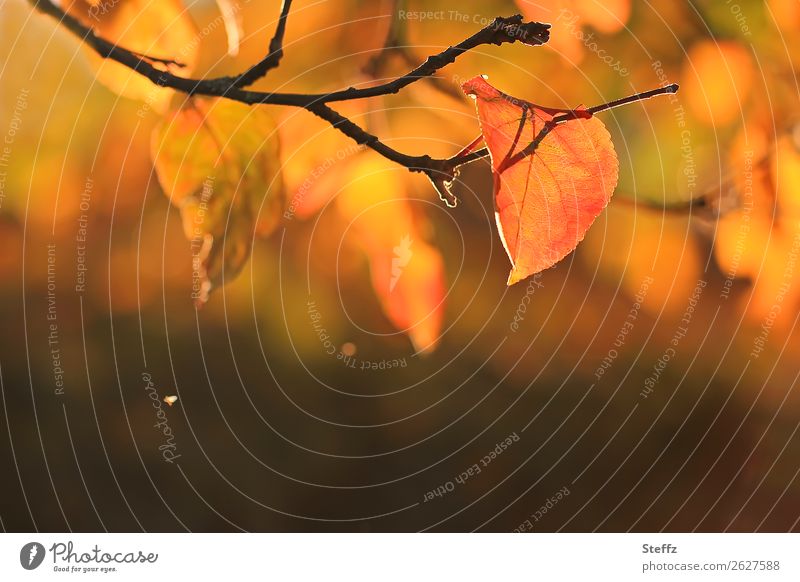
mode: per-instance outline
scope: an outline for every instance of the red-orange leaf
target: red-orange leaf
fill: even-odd
[[[548,132],[541,133],[547,123],[564,111],[539,106],[507,95],[499,91],[479,76],[463,84],[464,91],[475,97],[483,135],[492,159],[496,216],[500,234],[513,266],[508,281],[509,285],[552,266],[576,248],[593,222],[606,206],[617,184],[618,162],[610,136],[603,123],[584,110],[575,113],[579,117],[558,124]]]

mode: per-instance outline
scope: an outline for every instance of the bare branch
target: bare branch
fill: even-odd
[[[292,0],[284,0],[275,34],[270,42],[268,54],[258,63],[240,75],[206,79],[196,79],[178,76],[169,71],[170,66],[182,67],[182,63],[166,58],[156,58],[123,48],[95,34],[93,30],[48,0],[28,0],[34,8],[59,20],[62,25],[86,43],[102,57],[115,61],[137,72],[155,84],[189,94],[224,98],[246,104],[267,104],[300,107],[316,115],[350,138],[411,171],[425,173],[447,206],[455,206],[457,200],[450,190],[461,166],[488,156],[487,148],[475,150],[479,139],[453,157],[442,159],[404,154],[383,143],[375,136],[328,106],[332,102],[353,100],[394,94],[423,78],[430,77],[468,51],[482,45],[521,42],[533,47],[549,41],[549,24],[524,22],[521,15],[495,18],[491,23],[460,43],[430,57],[407,74],[385,83],[365,88],[351,87],[343,90],[318,94],[301,94],[253,91],[243,88],[264,77],[269,70],[277,67],[283,55],[283,41]],[[677,90],[677,86],[658,89],[585,110],[590,114],[639,99]],[[529,155],[550,129],[558,123],[577,117],[573,111],[554,118],[536,140],[517,155]]]
[[[278,67],[283,54],[283,41],[285,34],[287,19],[291,8],[292,0],[283,0],[280,14],[276,30],[269,44],[268,54],[258,63],[234,80],[232,82],[232,86],[241,88],[250,85],[266,75],[268,71]]]
[[[491,23],[464,41],[428,58],[407,74],[387,83],[360,89],[352,87],[344,90],[321,94],[300,94],[250,91],[242,88],[260,78],[277,65],[283,52],[282,46],[291,0],[284,0],[277,29],[270,45],[270,53],[260,62],[240,76],[205,79],[195,79],[179,76],[164,68],[159,68],[154,65],[178,64],[173,61],[148,57],[118,46],[96,35],[93,30],[48,0],[28,0],[34,8],[59,20],[62,25],[85,42],[102,57],[115,61],[137,72],[159,86],[166,87],[192,95],[220,97],[248,104],[268,104],[301,107],[326,120],[343,133],[360,144],[364,144],[383,156],[415,172],[423,172],[431,179],[443,199],[450,205],[455,205],[455,199],[449,192],[449,187],[455,177],[459,162],[449,159],[434,159],[429,156],[410,156],[393,149],[359,126],[326,105],[331,102],[352,100],[393,94],[421,79],[431,76],[466,52],[481,45],[521,42],[531,46],[543,45],[549,38],[549,24],[524,22],[521,15],[495,18]]]
[[[88,27],[48,0],[27,0],[36,9],[57,19],[69,30],[90,46],[101,56],[120,63],[136,71],[156,84],[194,95],[223,97],[247,104],[270,104],[308,108],[311,104],[360,99],[396,93],[405,87],[436,72],[454,61],[464,52],[481,45],[521,42],[533,46],[541,45],[549,39],[549,25],[533,22],[523,23],[522,16],[500,17],[464,41],[428,58],[425,62],[407,74],[388,83],[361,89],[351,87],[345,90],[318,94],[302,94],[252,91],[239,88],[234,83],[243,75],[203,79],[182,77],[156,67],[131,51],[116,45],[98,36]]]
[[[315,96],[319,101],[328,102],[349,100],[393,94],[421,79],[431,76],[444,67],[452,63],[464,53],[481,45],[512,43],[518,41],[531,46],[536,46],[546,43],[549,39],[549,24],[532,22],[524,23],[520,14],[510,17],[497,17],[491,23],[464,41],[428,58],[420,65],[405,75],[387,83],[363,89],[349,88],[345,90]]]

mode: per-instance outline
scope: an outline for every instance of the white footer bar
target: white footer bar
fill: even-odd
[[[633,580],[705,580],[800,581],[800,534],[332,534],[4,534],[0,536],[0,580],[177,580],[207,580],[225,576],[227,580],[332,581],[385,581],[420,582],[430,580],[480,581],[493,580],[610,580],[615,582]]]

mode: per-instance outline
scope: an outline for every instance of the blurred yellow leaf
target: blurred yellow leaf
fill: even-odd
[[[800,155],[790,137],[782,137],[776,145],[776,162],[773,166],[773,179],[776,191],[776,198],[781,217],[796,219],[800,218]]]
[[[533,0],[517,0],[517,5],[527,20],[547,22],[552,25],[550,39],[546,46],[553,49],[570,62],[578,63],[583,59],[584,47],[597,46],[597,42],[591,32],[584,32],[583,27],[589,26],[602,33],[607,34],[615,33],[625,26],[630,16],[631,5],[630,0],[560,0],[545,3]]]
[[[175,60],[185,65],[181,70],[181,74],[190,74],[195,64],[200,36],[181,0],[106,0],[70,0],[66,6],[66,11],[105,39],[125,48],[151,57]],[[141,75],[118,63],[104,59],[87,46],[90,62],[100,82],[119,95],[145,102],[147,106],[158,112],[165,112],[173,93],[171,89],[159,87]]]
[[[800,3],[796,0],[768,0],[768,7],[777,24],[782,30],[795,32],[800,29]]]
[[[742,110],[750,91],[753,74],[753,63],[749,52],[741,45],[732,41],[718,42],[710,40],[703,40],[694,45],[689,52],[684,68],[681,89],[687,100],[692,113],[700,120],[711,125],[724,125],[741,116]]]
[[[649,313],[658,314],[665,308],[668,312],[679,312],[685,309],[686,302],[701,275],[701,260],[690,231],[688,217],[668,217],[658,212],[643,210],[620,204],[616,206],[612,204],[600,218],[594,228],[589,230],[582,246],[581,255],[593,269],[599,261],[599,273],[613,285],[619,282],[630,297],[635,296],[649,276],[653,279],[649,284],[643,306]]]
[[[574,0],[574,11],[578,14],[593,28],[600,32],[607,34],[612,34],[624,28],[630,16],[631,8],[631,4],[630,0]]]
[[[201,303],[205,302],[211,289],[236,276],[249,258],[255,234],[265,235],[270,233],[278,223],[283,204],[279,142],[276,126],[270,116],[263,110],[224,100],[190,100],[154,130],[152,142],[152,154],[160,183],[173,205],[181,209],[185,237],[192,241],[195,258],[195,298]]]
[[[717,228],[714,244],[715,258],[722,272],[728,277],[741,278],[755,278],[760,270],[768,244],[768,240],[772,226],[771,220],[761,213],[755,213],[743,210],[737,210],[720,218]]]
[[[306,219],[313,216],[336,195],[343,181],[343,174],[350,160],[364,149],[344,136],[336,129],[325,123],[303,115],[294,115],[282,120],[279,130],[281,138],[281,154],[285,164],[283,175],[286,192],[288,217]]]

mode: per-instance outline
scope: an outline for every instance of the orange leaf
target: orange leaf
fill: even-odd
[[[500,235],[513,266],[508,281],[509,285],[552,266],[576,248],[588,229],[607,204],[617,184],[618,162],[611,139],[603,123],[585,111],[576,111],[575,115],[581,117],[558,124],[548,132],[541,132],[561,110],[546,108],[509,96],[499,91],[479,75],[463,85],[464,92],[475,97],[483,135],[492,159],[496,216]]]
[[[445,283],[443,258],[436,248],[408,233],[401,238],[389,253],[383,248],[368,250],[372,285],[385,313],[396,328],[406,333],[417,351],[423,353],[432,352],[439,342],[444,314]]]
[[[615,33],[624,28],[629,19],[631,10],[631,0],[575,0],[574,5],[574,12],[579,15],[588,24],[601,33],[610,34]]]
[[[358,237],[359,245],[368,258],[373,289],[385,314],[394,326],[408,335],[416,350],[422,353],[433,351],[439,340],[444,317],[445,283],[444,262],[438,249],[425,241],[416,224],[406,192],[405,178],[387,174],[387,163],[370,158],[362,158],[354,161],[349,169],[350,177],[337,199],[337,207],[341,216],[351,224]]]

